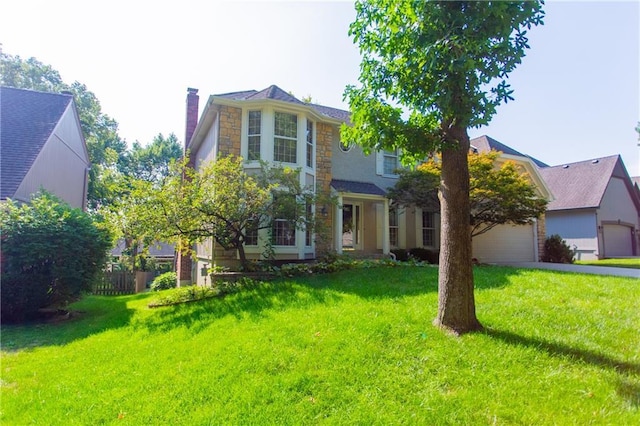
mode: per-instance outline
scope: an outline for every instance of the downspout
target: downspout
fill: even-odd
[[[539,252],[539,247],[538,226],[538,222],[537,218],[533,218],[533,223],[534,249],[534,262],[538,262],[540,261]]]

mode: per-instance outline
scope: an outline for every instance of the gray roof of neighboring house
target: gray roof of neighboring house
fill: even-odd
[[[520,152],[488,136],[485,135],[475,138],[470,141],[472,147],[474,147],[480,152],[488,152],[492,150],[503,152],[504,154],[525,157],[531,159],[537,167],[541,168],[548,167],[548,165],[541,161],[535,158]]]
[[[50,93],[7,87],[0,87],[0,180],[0,199],[5,199],[13,196],[46,142],[73,98],[72,95]]]
[[[551,190],[555,198],[548,206],[548,210],[560,210],[590,208],[598,208],[608,184],[613,174],[625,176],[626,172],[619,155],[615,155],[607,157],[539,169],[539,172]]]
[[[331,179],[331,185],[335,190],[339,192],[352,193],[374,195],[385,196],[386,192],[373,183],[367,182],[351,181],[347,180]]]
[[[252,90],[242,91],[213,95],[219,97],[236,100],[275,100],[292,103],[300,105],[307,105],[314,109],[318,114],[322,115],[345,122],[349,122],[350,112],[348,111],[321,105],[309,103],[305,103],[299,100],[292,95],[275,85],[272,85],[267,88],[260,91]]]
[[[169,258],[174,257],[175,253],[175,245],[166,243],[155,243],[150,245],[148,249],[148,255],[152,257],[156,257]],[[119,239],[116,244],[116,245],[111,251],[111,256],[121,256],[125,248],[126,248],[124,239]]]

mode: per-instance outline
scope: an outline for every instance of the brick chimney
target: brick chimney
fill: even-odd
[[[198,89],[188,88],[188,92],[186,102],[186,127],[184,147],[185,154],[197,125],[199,108],[199,102]],[[192,284],[192,259],[189,253],[177,252],[176,269],[178,284],[180,287]],[[193,157],[191,157],[189,165],[192,167],[194,166]]]
[[[186,120],[185,147],[185,151],[188,146],[195,130],[198,122],[199,102],[198,89],[188,88],[188,92],[186,102]]]

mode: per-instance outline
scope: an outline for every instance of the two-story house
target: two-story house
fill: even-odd
[[[338,203],[326,206],[315,206],[315,214],[324,216],[331,228],[327,247],[319,247],[315,239],[303,231],[283,227],[283,233],[274,228],[272,242],[276,258],[296,260],[313,259],[324,250],[361,255],[389,254],[391,249],[421,247],[439,250],[439,214],[412,209],[392,209],[386,195],[387,189],[395,184],[398,177],[394,172],[400,167],[399,152],[384,151],[365,156],[360,147],[348,144],[340,138],[340,125],[349,122],[349,111],[303,102],[275,85],[260,91],[253,90],[209,96],[199,118],[199,98],[196,89],[189,89],[187,97],[186,146],[193,166],[197,168],[204,162],[215,161],[217,157],[231,154],[244,157],[247,170],[259,168],[259,160],[299,168],[301,184],[332,194]],[[544,225],[535,224],[522,226],[500,226],[474,241],[474,256],[483,262],[520,260],[537,262],[540,243],[544,240]],[[213,244],[204,244],[197,248],[197,264],[190,265],[184,257],[178,267],[181,282],[192,280],[204,281],[206,266],[211,264]],[[526,156],[513,152],[502,157],[517,161],[532,177],[544,196],[549,195],[533,161]],[[507,148],[494,140],[476,140],[480,150]],[[246,245],[247,256],[259,258],[263,247]],[[235,252],[215,254],[216,260],[237,257]]]

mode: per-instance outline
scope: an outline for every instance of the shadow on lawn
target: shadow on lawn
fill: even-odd
[[[278,280],[248,291],[243,291],[223,297],[159,308],[153,316],[145,317],[132,324],[134,328],[147,330],[151,332],[165,332],[184,326],[195,334],[210,326],[211,321],[228,316],[240,318],[260,319],[264,317],[264,312],[268,310],[306,308],[319,304],[335,304],[346,294],[352,294],[365,299],[394,299],[432,293],[437,293],[438,267],[424,267],[418,268],[406,267],[389,269],[384,267],[364,269],[355,269],[332,273]],[[481,267],[474,270],[477,289],[497,288],[510,284],[510,277],[519,272],[515,268]]]
[[[31,322],[20,324],[1,324],[0,345],[3,352],[11,352],[39,347],[62,345],[108,330],[119,328],[128,325],[135,310],[127,309],[126,302],[146,296],[143,294],[134,296],[112,296],[90,297],[81,300],[69,306],[70,317],[62,318],[47,321]]]
[[[563,344],[530,337],[523,336],[507,331],[487,328],[483,331],[488,336],[502,341],[508,344],[529,347],[545,352],[552,356],[574,359],[597,367],[608,369],[614,371],[622,376],[631,375],[640,375],[640,364],[622,361],[610,357],[600,353],[580,348],[573,347]],[[640,385],[630,379],[623,377],[618,377],[617,390],[618,394],[632,405],[636,407],[640,406]]]
[[[323,288],[356,295],[367,299],[384,298],[393,298],[438,292],[438,265],[424,267],[402,267],[388,268],[384,267],[364,269],[353,269],[334,274],[318,275],[302,279],[299,281],[314,288]],[[510,267],[482,266],[474,266],[474,285],[476,290],[481,290],[504,287],[511,284],[513,277],[521,274],[522,270]]]
[[[192,303],[185,303],[156,309],[156,314],[133,323],[133,327],[137,329],[144,328],[152,332],[165,332],[181,327],[185,327],[195,334],[212,325],[211,321],[228,316],[232,316],[239,319],[248,318],[255,320],[265,317],[265,310],[305,308],[318,304],[336,303],[341,298],[338,294],[317,289],[313,289],[291,282],[273,282],[257,288],[228,295],[221,298],[216,297]]]

